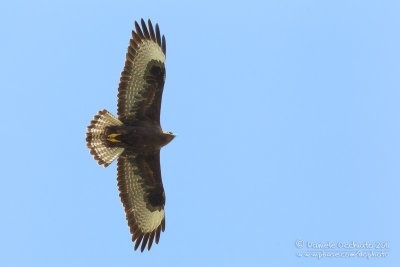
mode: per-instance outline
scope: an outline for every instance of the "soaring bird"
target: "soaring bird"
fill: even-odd
[[[97,162],[105,167],[111,164],[114,160],[118,159],[117,176],[119,194],[124,207],[135,250],[139,248],[142,252],[147,247],[149,251],[154,240],[158,244],[161,231],[165,231],[165,194],[162,182],[160,164],[160,149],[167,144],[176,136],[172,133],[162,130],[160,123],[160,113],[163,89],[166,76],[165,66],[166,56],[166,42],[163,34],[161,38],[158,24],[154,27],[149,19],[147,25],[142,18],[140,24],[135,20],[135,29],[132,34],[126,55],[125,65],[121,75],[118,91],[118,119],[106,110],[99,111],[94,117],[87,129],[86,138],[87,146]]]

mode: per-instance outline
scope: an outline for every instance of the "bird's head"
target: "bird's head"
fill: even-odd
[[[163,134],[166,138],[168,142],[172,141],[175,137],[176,135],[174,133],[167,131],[163,131]]]

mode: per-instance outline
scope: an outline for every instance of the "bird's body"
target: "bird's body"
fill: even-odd
[[[108,146],[113,147],[121,147],[137,151],[144,150],[149,150],[153,149],[158,150],[167,144],[173,139],[175,135],[164,131],[159,127],[151,125],[142,125],[133,125],[111,126],[107,128],[105,136],[106,137]]]
[[[125,65],[121,75],[118,91],[118,119],[106,110],[99,111],[89,125],[86,134],[87,146],[97,162],[106,167],[118,158],[117,177],[118,187],[132,236],[132,240],[135,244],[135,250],[140,246],[142,252],[147,247],[149,251],[153,242],[158,243],[161,231],[165,231],[165,194],[161,178],[160,157],[160,149],[171,141],[176,136],[169,132],[163,131],[160,124],[160,117],[161,103],[165,77],[166,42],[164,36],[161,37],[158,25],[154,29],[149,19],[148,25],[141,19],[141,26],[136,22],[126,57]]]

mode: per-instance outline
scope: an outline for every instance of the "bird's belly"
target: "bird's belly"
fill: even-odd
[[[106,137],[109,144],[115,147],[122,147],[129,148],[137,150],[146,149],[158,149],[166,144],[164,140],[162,131],[158,128],[154,127],[145,127],[123,126],[116,127],[110,127],[107,132]]]

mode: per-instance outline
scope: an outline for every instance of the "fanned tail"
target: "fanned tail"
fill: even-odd
[[[106,167],[112,163],[124,150],[124,148],[116,147],[109,147],[107,144],[107,139],[105,136],[105,131],[108,126],[119,126],[124,124],[105,109],[98,112],[87,128],[86,138],[87,146],[90,150],[90,152],[94,157],[98,164],[102,165]]]

